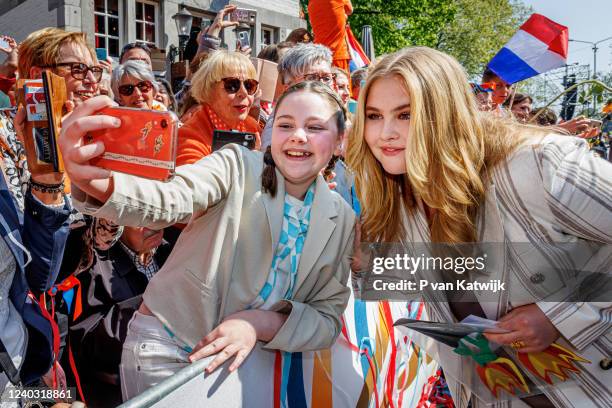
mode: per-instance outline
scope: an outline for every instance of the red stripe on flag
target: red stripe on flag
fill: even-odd
[[[568,51],[568,45],[569,37],[568,30],[564,30],[549,46],[549,50],[556,53],[560,55],[565,59],[567,59]]]
[[[274,369],[274,390],[273,388],[274,396],[274,408],[281,408],[281,398],[282,376],[282,355],[280,351],[276,350],[275,356]]]
[[[368,65],[371,63],[369,59],[363,50],[361,45],[354,35],[351,29],[349,24],[346,24],[346,30],[347,40],[350,47],[356,52],[366,65]]]
[[[548,45],[550,50],[561,55],[561,56],[565,58],[567,57],[568,44],[568,29],[567,27],[557,23],[542,15],[535,13],[519,28],[528,33]]]

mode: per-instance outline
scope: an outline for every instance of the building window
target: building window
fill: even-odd
[[[154,47],[157,43],[156,26],[158,19],[158,4],[150,1],[135,1],[136,9],[136,37],[137,41],[144,42]]]
[[[277,28],[262,25],[261,28],[261,42],[262,46],[268,45],[275,44],[278,42],[279,33],[279,29]]]
[[[96,48],[103,48],[107,50],[109,56],[115,57],[119,57],[120,48],[119,44],[121,35],[120,31],[122,16],[122,0],[95,0],[94,10],[95,28],[95,42]]]

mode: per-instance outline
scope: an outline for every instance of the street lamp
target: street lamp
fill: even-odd
[[[597,74],[596,67],[596,60],[598,48],[597,45],[601,43],[609,40],[612,39],[612,36],[607,38],[600,40],[596,42],[586,41],[573,39],[569,39],[570,42],[576,42],[590,44],[592,45],[593,55],[593,74],[592,79],[596,78]]]
[[[172,17],[175,21],[177,29],[179,40],[179,49],[180,53],[179,58],[181,62],[183,60],[183,56],[187,42],[190,37],[192,23],[193,19],[193,15],[186,9],[184,5],[181,5],[179,12],[173,15]]]

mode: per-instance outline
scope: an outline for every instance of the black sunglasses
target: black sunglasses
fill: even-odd
[[[243,81],[238,78],[232,77],[222,78],[221,81],[223,81],[225,91],[230,94],[236,93],[240,90],[241,84],[244,84],[245,89],[248,95],[253,95],[257,91],[258,87],[258,81],[253,79],[247,79]]]
[[[128,84],[119,86],[118,89],[119,93],[124,96],[131,96],[133,93],[136,87],[143,93],[149,92],[152,89],[153,85],[148,81],[142,81],[134,85],[130,84]]]
[[[96,82],[100,82],[102,78],[104,69],[99,66],[88,66],[84,63],[72,62],[68,62],[64,63],[59,63],[43,66],[43,68],[55,68],[65,66],[69,66],[71,75],[75,79],[79,80],[83,80],[86,78],[88,71],[91,72]]]

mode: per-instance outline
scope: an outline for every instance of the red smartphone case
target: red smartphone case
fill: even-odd
[[[86,143],[103,142],[105,146],[105,152],[100,156],[90,161],[94,165],[111,170],[157,180],[167,181],[173,177],[175,170],[175,163],[177,146],[178,120],[177,116],[169,111],[159,111],[120,107],[108,107],[96,113],[116,117],[121,120],[121,127],[91,132],[86,136]]]

